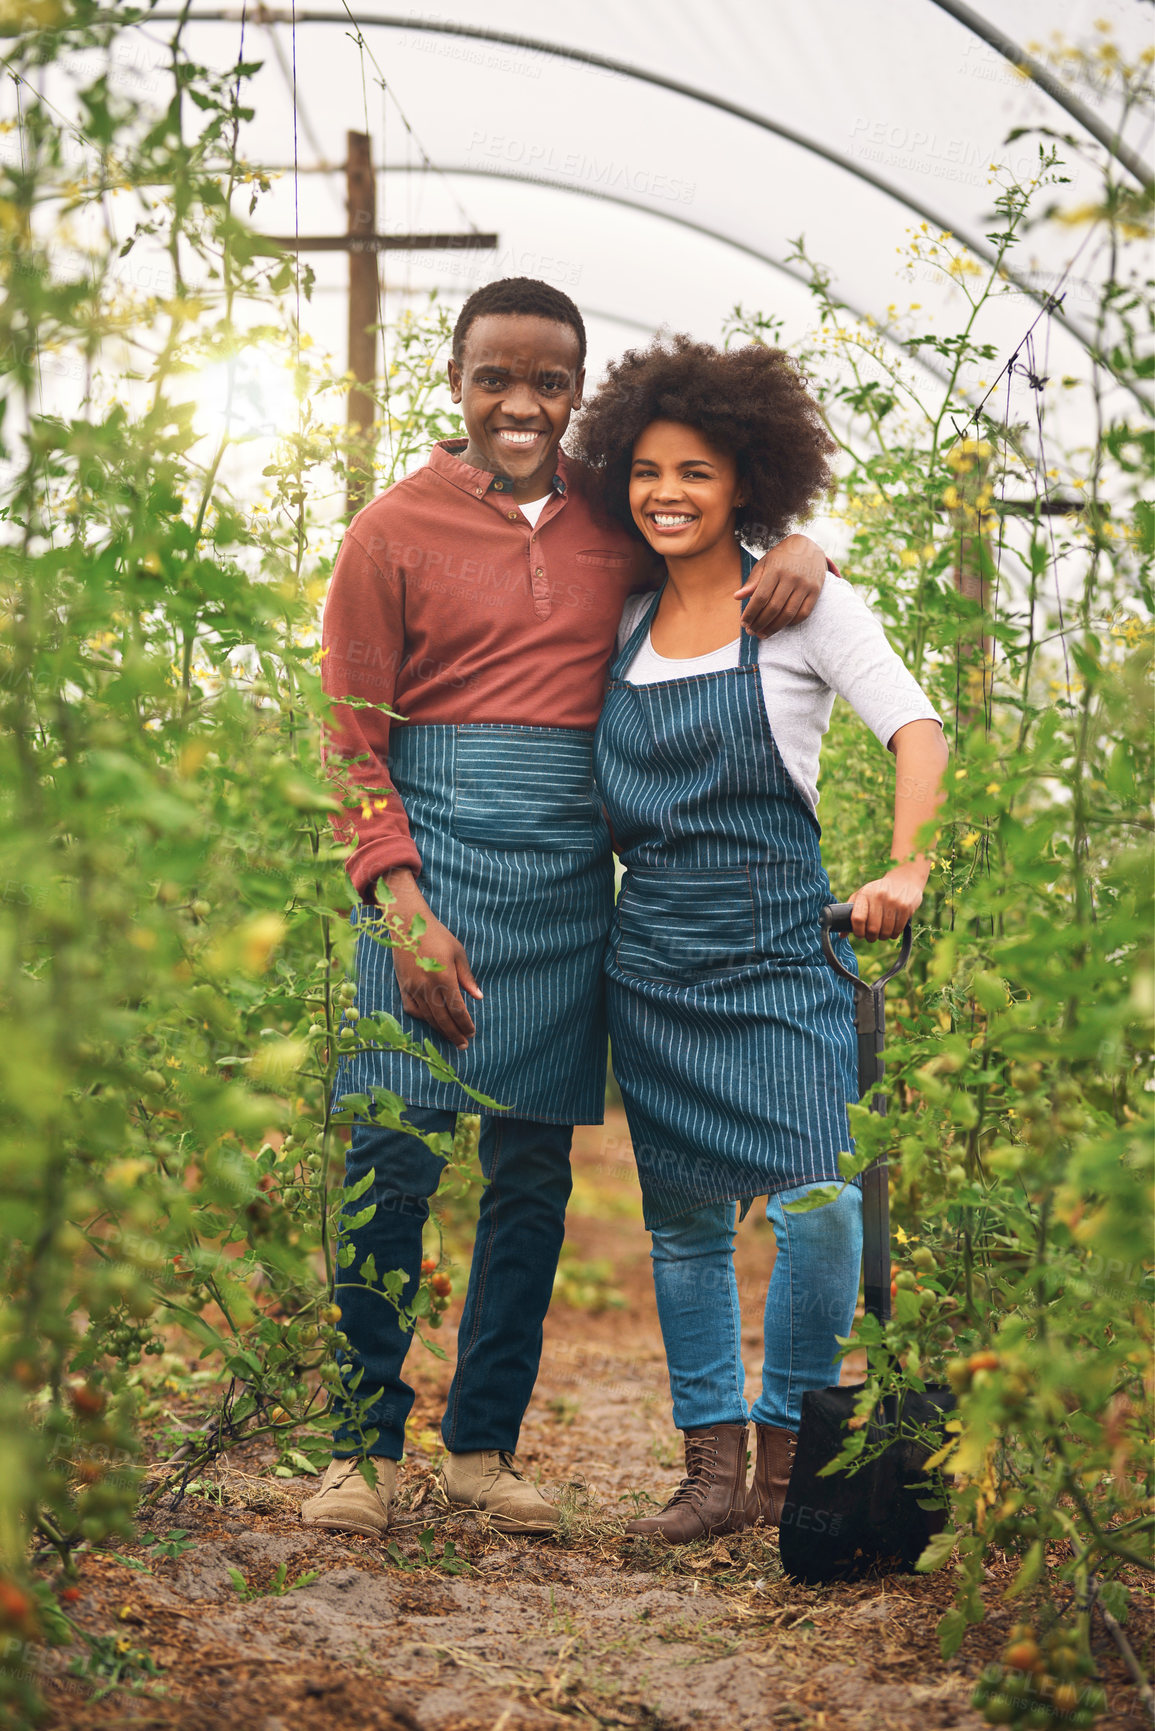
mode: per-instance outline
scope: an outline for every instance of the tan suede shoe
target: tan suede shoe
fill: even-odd
[[[515,1468],[513,1455],[509,1451],[487,1450],[447,1455],[440,1470],[440,1484],[449,1503],[455,1506],[475,1508],[489,1515],[495,1527],[502,1531],[518,1533],[554,1533],[559,1525],[558,1510]]]
[[[381,1457],[372,1457],[377,1474],[376,1488],[371,1487],[359,1469],[359,1459],[334,1459],[329,1463],[316,1494],[302,1504],[301,1514],[304,1524],[330,1529],[350,1531],[373,1537],[382,1536],[388,1527],[390,1501],[395,1489],[397,1462]]]

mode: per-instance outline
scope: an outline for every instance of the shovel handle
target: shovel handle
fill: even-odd
[[[885,1022],[885,985],[906,967],[912,948],[912,929],[909,922],[903,932],[898,956],[887,973],[870,985],[843,965],[832,946],[832,934],[851,933],[852,903],[834,903],[823,909],[820,918],[822,948],[829,965],[855,989],[859,1088],[860,1098],[881,1082],[884,1072],[882,1056]],[[891,1316],[889,1203],[887,1158],[883,1153],[864,1171],[862,1184],[864,1305],[867,1312],[884,1324]],[[871,1108],[881,1115],[886,1111],[885,1095],[876,1092]]]
[[[822,910],[820,918],[822,948],[828,962],[840,976],[846,979],[860,992],[869,992],[872,988],[845,967],[834,951],[831,939],[831,934],[851,934],[853,903],[832,903]],[[888,971],[874,984],[878,987],[883,987],[907,966],[912,949],[912,926],[908,922],[902,934],[899,955]]]

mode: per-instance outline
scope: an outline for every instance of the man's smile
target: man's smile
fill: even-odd
[[[533,447],[537,441],[548,436],[546,430],[527,430],[502,427],[493,430],[495,438],[515,449],[527,449]]]

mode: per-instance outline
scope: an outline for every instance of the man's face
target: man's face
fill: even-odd
[[[570,325],[531,315],[491,314],[478,317],[466,332],[460,367],[452,358],[447,365],[453,400],[461,405],[468,441],[463,461],[509,480],[515,501],[538,499],[548,493],[556,468],[556,454],[573,410],[580,407],[585,370],[579,367],[580,347],[577,333]]]

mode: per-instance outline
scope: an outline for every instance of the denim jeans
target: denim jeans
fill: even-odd
[[[655,1293],[669,1369],[675,1424],[680,1429],[748,1421],[797,1432],[803,1392],[837,1384],[836,1338],[850,1333],[857,1299],[862,1245],[861,1191],[852,1186],[844,1188],[836,1201],[804,1214],[787,1214],[782,1206],[818,1187],[807,1184],[770,1197],[766,1211],[777,1241],[777,1255],[765,1302],[762,1391],[751,1412],[745,1403],[739,1296],[733,1261],[736,1203],[712,1204],[650,1226]]]
[[[457,1364],[442,1425],[442,1437],[449,1451],[516,1450],[520,1425],[535,1384],[542,1346],[542,1323],[549,1303],[564,1233],[564,1215],[571,1188],[570,1149],[573,1127],[500,1117],[483,1117],[479,1161],[486,1178],[458,1341]],[[422,1231],[445,1162],[415,1136],[370,1124],[356,1123],[346,1161],[346,1181],[350,1186],[374,1168],[374,1185],[346,1209],[352,1215],[374,1202],[377,1209],[369,1223],[341,1237],[355,1249],[352,1264],[337,1271],[335,1295],[350,1348],[337,1359],[346,1382],[363,1370],[359,1384],[335,1404],[340,1420],[334,1436],[334,1454],[341,1459],[363,1452],[354,1420],[359,1404],[373,1396],[360,1424],[379,1433],[369,1452],[399,1460],[404,1451],[404,1429],[415,1395],[400,1375],[411,1338],[392,1303],[360,1282],[358,1270],[371,1252],[379,1276],[398,1269],[406,1273],[399,1304],[410,1304],[420,1278]],[[456,1114],[441,1109],[410,1107],[406,1119],[421,1131],[453,1131]]]

